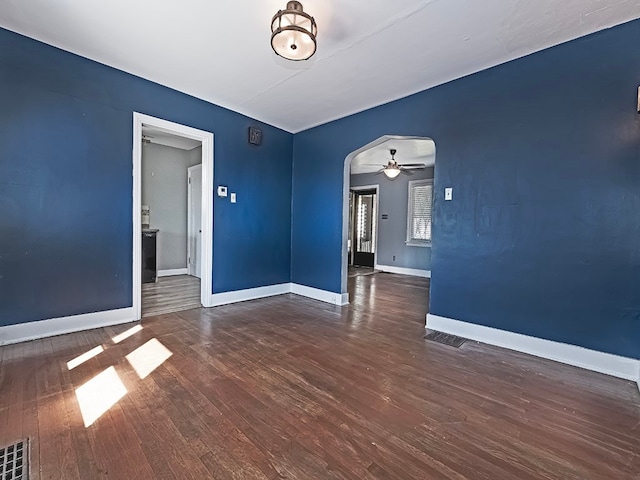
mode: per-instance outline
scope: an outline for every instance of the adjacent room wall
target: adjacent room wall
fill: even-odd
[[[192,159],[191,151],[184,150],[163,145],[144,143],[142,150],[142,205],[150,206],[150,228],[159,229],[158,236],[158,270],[187,269],[187,192],[188,168]],[[201,156],[201,147],[192,150],[200,150]]]
[[[128,307],[132,306],[132,168],[133,111],[139,112],[214,133],[214,185],[226,185],[239,196],[236,205],[210,192],[214,215],[213,250],[213,289],[216,293],[290,282],[292,134],[190,96],[2,29],[0,31],[0,326]],[[248,126],[257,126],[263,129],[263,144],[259,147],[247,144]]]
[[[355,174],[350,176],[350,183],[352,187],[358,186],[379,185],[378,233],[377,256],[377,265],[421,270],[427,273],[431,268],[431,247],[406,246],[406,239],[408,198],[408,185],[410,180],[433,179],[434,168],[430,167],[423,170],[416,170],[412,176],[400,175],[396,179],[390,180],[382,174]],[[383,213],[387,215],[387,219],[382,218]]]
[[[202,163],[202,146],[198,146],[188,151],[188,167],[194,166]]]
[[[352,116],[296,134],[294,142],[292,256],[292,282],[340,294],[343,179],[345,156],[385,134],[432,137],[437,147],[430,299],[431,314],[640,359],[640,131],[640,117],[636,111],[638,86],[640,82],[640,57],[634,47],[640,44],[640,21],[629,22]],[[453,201],[444,201],[444,187],[453,187]]]

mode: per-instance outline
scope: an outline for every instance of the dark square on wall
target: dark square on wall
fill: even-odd
[[[256,127],[249,127],[249,143],[255,145],[261,145],[262,141],[262,130]]]

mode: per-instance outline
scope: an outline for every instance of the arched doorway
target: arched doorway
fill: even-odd
[[[401,244],[397,248],[398,254],[394,255],[387,251],[381,255],[377,232],[368,232],[367,245],[375,245],[375,249],[369,249],[368,253],[375,259],[375,266],[385,271],[421,276],[429,276],[430,272],[424,269],[397,267],[392,266],[398,257],[398,264],[402,264],[404,254],[415,257],[428,256],[430,262],[431,244],[431,213],[435,157],[435,142],[429,137],[385,135],[346,156],[344,164],[341,286],[341,292],[345,302],[348,297],[348,279],[350,260],[354,258],[350,251],[350,246],[356,248],[357,238],[350,244],[350,237],[352,210],[350,206],[350,196],[352,192],[351,175],[366,178],[366,187],[379,193],[388,185],[394,182],[403,185],[402,193],[395,192],[396,212],[392,215],[384,211],[385,207],[384,202],[380,208],[376,208],[374,224],[379,224],[380,229],[386,228],[395,230],[395,244]],[[407,180],[413,178],[412,171],[402,171],[412,176],[399,175],[399,180],[391,179],[381,172],[391,158],[391,151],[395,151],[395,160],[401,165],[416,165],[412,168],[421,169],[417,165],[423,165],[424,169],[430,169],[431,175],[429,181],[421,184],[430,185],[427,189],[412,189],[412,182]],[[424,191],[430,191],[429,204],[429,217],[415,219],[415,228],[411,226],[411,191],[420,192],[424,198]],[[412,229],[424,238],[428,229],[428,242],[420,239],[412,239]],[[404,217],[397,213],[397,202],[404,202]],[[397,239],[398,228],[408,233],[405,239]],[[381,249],[389,250],[389,241],[383,238]],[[370,221],[366,227],[372,227]],[[392,260],[384,259],[388,255]],[[355,192],[360,187],[354,186]]]

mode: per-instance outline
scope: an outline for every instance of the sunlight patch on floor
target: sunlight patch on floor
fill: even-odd
[[[84,384],[76,389],[76,394],[84,422],[85,427],[89,427],[124,396],[126,395],[127,390],[113,366],[108,368],[88,381]]]
[[[112,340],[116,344],[128,338],[143,329],[142,325],[139,324],[113,337]]]
[[[138,375],[142,380],[171,356],[172,352],[169,350],[160,342],[155,338],[153,338],[126,356],[127,359]]]
[[[104,351],[103,346],[98,346],[67,362],[67,367],[69,371],[75,368],[90,359],[93,358]]]

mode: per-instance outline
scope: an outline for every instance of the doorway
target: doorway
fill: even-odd
[[[435,143],[431,138],[425,137],[385,135],[354,151],[345,157],[343,180],[343,210],[341,292],[344,304],[348,302],[351,279],[357,264],[371,265],[372,256],[374,272],[386,272],[398,274],[429,277],[431,261],[431,228],[425,229],[429,232],[428,239],[416,238],[411,228],[410,215],[428,218],[429,227],[432,213],[415,210],[426,202],[411,202],[412,185],[422,189],[422,183],[428,184],[432,192],[435,163]],[[358,215],[365,211],[373,213],[374,208],[376,213],[369,220],[363,215]],[[377,187],[375,198],[366,196],[373,187]],[[409,179],[420,180],[409,184]],[[362,197],[354,189],[359,189]]]
[[[188,289],[182,294],[190,297],[195,306],[211,307],[212,277],[213,200],[213,133],[207,132],[135,112],[133,116],[133,290],[133,304],[135,319],[142,319],[142,273],[143,269],[142,240],[143,233],[142,168],[143,130],[152,129],[160,135],[198,142],[201,146],[201,152],[199,156],[199,189],[190,189],[187,183],[187,169],[185,165],[184,185],[192,198],[185,198],[185,231],[190,231],[187,223],[191,217],[192,230],[197,230],[198,234],[192,243],[187,237],[185,242],[186,251],[183,252],[184,268],[170,268],[165,271],[168,278],[166,282],[150,284],[153,286],[163,286],[164,293],[171,295],[179,295],[181,289]],[[197,210],[196,203],[199,207],[200,221],[195,220]],[[200,277],[187,275],[192,268],[194,273],[198,273]],[[157,241],[162,248],[163,237],[161,233]],[[194,263],[192,267],[189,261],[189,255],[193,255]],[[145,205],[145,215],[149,214],[150,205]],[[167,235],[167,240],[173,240],[171,236]],[[153,218],[153,208],[149,215]],[[192,214],[186,210],[196,211]],[[170,283],[181,283],[174,285]]]
[[[378,227],[377,223],[378,211],[378,186],[372,187],[352,187],[350,191],[350,208],[351,212],[350,217],[351,222],[350,231],[350,265],[357,267],[366,267],[373,268],[376,262],[377,232]]]

